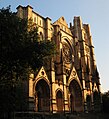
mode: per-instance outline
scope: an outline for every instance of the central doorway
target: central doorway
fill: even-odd
[[[56,97],[57,107],[57,112],[62,112],[63,110],[63,95],[61,91],[60,90],[56,93]]]

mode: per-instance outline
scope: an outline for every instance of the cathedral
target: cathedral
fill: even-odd
[[[58,53],[46,62],[46,64],[40,68],[38,72],[35,74],[30,74],[28,82],[28,88],[27,92],[28,96],[28,111],[41,112],[60,113],[65,112],[63,113],[81,112],[100,111],[102,102],[101,98],[100,79],[97,67],[96,62],[94,51],[94,46],[92,42],[92,38],[89,24],[83,24],[81,18],[82,17],[74,17],[73,23],[67,24],[65,19],[63,16],[53,23],[52,22],[51,18],[47,17],[45,18],[34,11],[32,7],[28,5],[28,6],[25,7],[20,5],[17,8],[17,16],[21,18],[25,18],[30,19],[31,17],[33,21],[38,27],[38,35],[40,36],[40,40],[52,40],[55,42],[57,50]]]

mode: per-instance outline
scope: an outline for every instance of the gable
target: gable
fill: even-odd
[[[72,34],[65,19],[63,16],[61,17],[57,20],[57,21],[52,24],[55,25],[59,25],[61,30],[62,30],[70,34],[71,36]]]
[[[76,67],[73,67],[69,78],[68,81],[68,83],[69,85],[72,80],[76,80],[80,86],[81,88],[82,90],[82,88],[79,78],[77,74],[77,72],[75,68]]]
[[[73,79],[78,78],[77,73],[75,68],[73,66],[73,68],[70,75],[69,79]]]
[[[48,77],[45,70],[43,66],[42,67],[39,71],[36,77],[35,76],[35,80],[42,78],[47,79],[48,81]]]
[[[67,27],[68,27],[67,21],[66,23],[64,16],[63,18],[63,16],[61,17],[56,21],[52,24],[55,25],[63,25]]]

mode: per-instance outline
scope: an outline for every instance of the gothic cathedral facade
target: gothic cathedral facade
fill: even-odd
[[[85,112],[97,110],[98,111],[100,110],[101,100],[100,82],[99,75],[96,64],[95,56],[94,51],[94,47],[92,42],[92,38],[89,24],[83,24],[81,18],[79,17],[74,17],[73,24],[73,26],[71,22],[69,26],[68,26],[64,18],[65,17],[60,17],[56,22],[52,23],[51,19],[47,17],[47,18],[42,17],[42,16],[35,12],[34,12],[32,7],[28,5],[27,7],[19,6],[17,8],[17,16],[21,17],[22,18],[28,18],[26,19],[32,18],[33,22],[37,24],[38,28],[38,33],[40,37],[40,40],[54,40],[58,53],[53,58],[46,62],[46,65],[42,66],[39,70],[35,76],[35,74],[31,74],[29,78],[28,87],[28,97],[29,109],[30,111],[43,112],[50,112],[54,113],[61,112],[74,112],[72,111],[81,112]]]

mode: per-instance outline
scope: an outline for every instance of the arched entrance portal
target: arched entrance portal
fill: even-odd
[[[63,96],[61,91],[59,90],[56,94],[56,98],[57,106],[57,110],[58,112],[62,112],[63,110]]]
[[[50,110],[50,91],[49,86],[45,80],[42,79],[39,81],[38,82],[36,85],[36,89],[35,87],[36,91],[36,107],[37,109],[36,110],[40,112],[42,111],[45,112],[49,112]]]
[[[72,80],[70,83],[69,87],[70,95],[70,108],[71,112],[76,111],[82,111],[82,94],[81,89],[77,81],[76,80]]]

